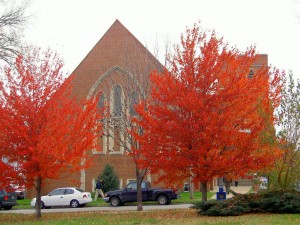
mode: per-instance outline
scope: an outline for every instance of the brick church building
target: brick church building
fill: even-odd
[[[122,119],[128,115],[132,116],[135,112],[133,106],[139,99],[144,97],[149,87],[149,75],[152,70],[163,71],[163,66],[117,19],[113,24],[99,41],[73,72],[75,76],[74,83],[75,92],[80,98],[92,97],[100,93],[99,107],[107,107],[111,116],[110,121],[104,121],[104,128],[103,136],[98,141],[100,145],[100,151],[93,150],[89,153],[94,162],[93,166],[85,171],[81,171],[80,178],[80,187],[88,191],[93,191],[93,181],[103,170],[106,164],[112,165],[118,175],[121,187],[125,186],[130,180],[135,180],[135,167],[131,156],[128,156],[126,150],[130,144],[124,132],[126,125]]]
[[[123,114],[134,115],[134,110],[133,106],[139,99],[144,98],[149,90],[149,75],[152,70],[161,71],[165,68],[120,22],[117,19],[108,30],[77,67],[73,72],[74,80],[73,79],[75,94],[81,98],[90,98],[100,94],[99,107],[107,106],[112,116],[110,123],[114,126],[108,125],[108,121],[104,121],[103,135],[98,141],[100,147],[99,151],[92,150],[88,152],[93,161],[93,165],[88,169],[66,177],[59,180],[48,180],[43,188],[43,194],[47,194],[56,187],[76,186],[90,192],[94,192],[94,180],[103,170],[105,165],[109,164],[113,166],[119,178],[120,183],[120,187],[124,187],[128,182],[135,179],[135,167],[132,158],[126,152],[126,135],[120,131],[126,126],[119,121]],[[252,76],[257,68],[263,65],[267,65],[267,55],[261,55],[250,71],[249,76]],[[211,190],[217,183],[215,178],[210,184]],[[27,196],[35,196],[35,193],[29,190]],[[183,181],[181,189],[189,183]],[[152,180],[149,174],[145,179]],[[125,145],[117,144],[121,142]]]

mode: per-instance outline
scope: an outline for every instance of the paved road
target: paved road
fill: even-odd
[[[122,206],[118,207],[93,207],[73,208],[58,208],[46,209],[42,209],[42,213],[46,213],[67,212],[77,212],[98,211],[136,211],[137,207],[138,206]],[[189,208],[193,205],[191,204],[173,204],[169,205],[151,205],[143,206],[144,211],[154,210],[158,210],[179,209],[185,209]],[[32,209],[12,209],[10,210],[0,210],[0,214],[3,213],[7,213],[26,214],[34,214],[36,210]]]

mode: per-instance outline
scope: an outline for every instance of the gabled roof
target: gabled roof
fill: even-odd
[[[135,76],[146,76],[141,71],[146,71],[161,70],[164,68],[161,64],[141,43],[138,39],[122,25],[119,20],[116,20],[103,36],[96,44],[78,66],[71,75],[75,75],[74,86],[77,96],[86,97],[89,90],[102,74],[114,67],[118,66],[122,68]]]

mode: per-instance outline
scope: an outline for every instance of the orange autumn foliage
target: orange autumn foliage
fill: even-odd
[[[186,34],[181,36],[181,45],[176,48],[175,55],[170,59],[171,69],[161,74],[155,72],[151,74],[152,89],[150,98],[138,105],[136,109],[140,116],[135,121],[137,127],[141,127],[143,131],[132,134],[139,144],[134,154],[138,156],[139,164],[141,168],[149,167],[151,172],[160,174],[160,180],[171,184],[192,177],[195,183],[200,182],[205,184],[215,177],[229,176],[234,177],[243,176],[248,172],[268,166],[272,161],[274,155],[264,149],[268,149],[260,140],[264,132],[269,132],[268,126],[274,124],[273,110],[279,105],[283,73],[263,66],[257,70],[252,78],[248,77],[251,66],[258,57],[253,46],[241,53],[237,48],[230,48],[213,32],[201,32],[199,26],[195,25],[192,29],[187,29]]]
[[[0,111],[1,115],[0,120],[0,150],[1,156],[7,160],[7,163],[1,162],[1,176],[6,178],[10,176],[10,183],[19,184],[24,184],[29,188],[34,185],[39,192],[43,184],[42,181],[46,179],[56,179],[60,177],[62,171],[67,174],[77,171],[88,166],[90,161],[86,159],[86,151],[96,148],[95,141],[99,135],[100,125],[99,121],[100,117],[96,107],[97,103],[97,99],[77,99],[72,96],[72,90],[71,79],[65,80],[62,71],[63,62],[51,50],[43,51],[38,48],[28,48],[24,55],[17,57],[15,64],[15,68],[6,68],[3,72],[2,80],[0,82]],[[1,185],[5,185],[3,181]]]

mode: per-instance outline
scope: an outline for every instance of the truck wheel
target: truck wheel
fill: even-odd
[[[117,197],[112,197],[110,200],[110,205],[114,207],[122,205],[121,204],[121,202],[119,198]]]
[[[161,195],[157,197],[159,198],[157,200],[159,205],[164,205],[168,204],[169,200],[168,199],[165,195]]]

